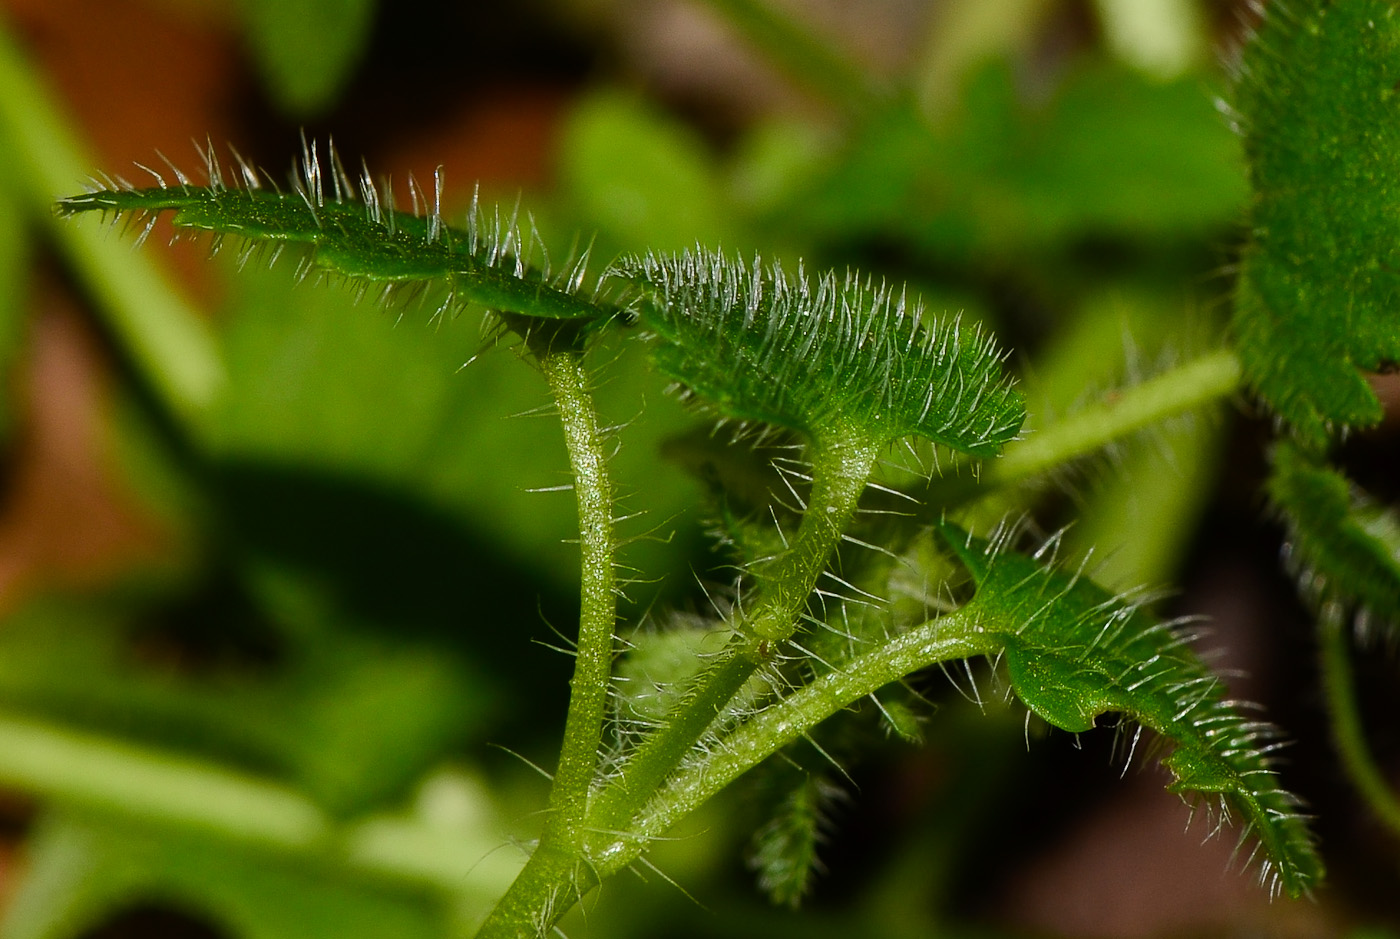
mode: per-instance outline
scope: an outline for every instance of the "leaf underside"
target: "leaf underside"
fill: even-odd
[[[978,591],[968,607],[978,613],[980,626],[1004,641],[1009,678],[1016,695],[1038,716],[1060,729],[1079,733],[1093,728],[1099,715],[1115,712],[1154,732],[1173,748],[1162,762],[1173,774],[1172,792],[1220,796],[1222,817],[1232,809],[1244,817],[1242,837],[1255,836],[1261,881],[1296,898],[1320,879],[1323,869],[1296,797],[1280,786],[1268,753],[1277,745],[1277,731],[1270,724],[1244,719],[1224,696],[1224,689],[1189,647],[1190,637],[1173,624],[1157,621],[1131,600],[1113,595],[1084,578],[1058,571],[943,523],[939,529],[973,577]]]
[[[902,291],[859,275],[788,276],[777,263],[765,265],[698,249],[678,255],[631,257],[620,260],[612,270],[639,288],[638,311],[645,325],[660,337],[655,357],[661,371],[727,418],[772,424],[801,432],[822,445],[853,439],[881,443],[916,434],[977,456],[993,456],[1018,433],[1025,414],[1020,397],[1002,373],[1003,356],[979,328],[928,321]]]
[[[1244,53],[1235,95],[1255,195],[1251,220],[1252,242],[1243,255],[1233,322],[1246,375],[1254,389],[1311,449],[1322,450],[1330,436],[1352,426],[1372,426],[1382,418],[1382,408],[1362,373],[1400,360],[1400,111],[1400,17],[1392,0],[1276,0]]]
[[[1305,597],[1318,606],[1330,604],[1357,609],[1359,625],[1394,632],[1400,625],[1400,520],[1395,513],[1371,502],[1338,471],[1316,460],[1286,442],[1275,447],[1268,489],[1288,528],[1287,556]]]
[[[265,186],[266,178],[237,158],[238,185],[229,185],[211,148],[203,154],[209,185],[192,185],[184,174],[174,170],[178,182],[168,185],[160,173],[144,167],[161,185],[140,189],[120,182],[58,202],[58,211],[65,215],[94,211],[144,224],[143,239],[161,212],[171,211],[174,226],[244,239],[249,254],[262,247],[275,259],[287,245],[309,248],[301,272],[317,268],[388,296],[398,287],[420,288],[437,281],[448,288],[438,314],[456,313],[470,305],[544,319],[604,320],[616,312],[583,290],[587,257],[578,258],[562,274],[552,277],[538,236],[497,211],[488,221],[474,198],[464,229],[445,224],[440,213],[440,179],[436,179],[431,197],[410,179],[414,212],[396,210],[387,184],[381,189],[365,170],[358,184],[347,175],[333,149],[325,162],[315,147],[308,144],[286,192]],[[546,262],[541,270],[530,263],[536,250]]]

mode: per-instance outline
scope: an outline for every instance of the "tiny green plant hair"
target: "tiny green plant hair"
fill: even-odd
[[[627,257],[614,264],[613,272],[637,285],[639,318],[659,336],[655,359],[661,371],[726,418],[795,429],[820,446],[835,445],[849,437],[881,444],[910,435],[922,436],[976,456],[994,456],[1019,430],[1025,415],[1021,400],[1001,371],[1003,357],[989,336],[957,322],[930,322],[902,290],[856,273],[809,276],[801,267],[791,276],[777,263],[750,262],[698,248],[678,255]]]
[[[516,213],[484,212],[475,195],[463,228],[446,223],[441,212],[441,172],[435,174],[431,195],[410,177],[411,212],[396,209],[390,184],[377,184],[366,167],[357,181],[346,171],[335,149],[306,142],[284,192],[269,175],[259,172],[234,152],[234,182],[230,183],[211,145],[202,153],[207,184],[198,185],[172,164],[166,173],[142,166],[158,185],[140,189],[122,180],[108,180],[91,191],[58,202],[61,215],[96,212],[142,226],[141,238],[149,234],[159,214],[169,211],[175,228],[213,233],[216,251],[226,236],[242,240],[249,255],[260,248],[270,251],[273,261],[289,246],[308,249],[299,272],[318,270],[344,278],[364,291],[376,289],[386,297],[399,288],[419,289],[436,282],[448,288],[438,313],[452,314],[470,305],[521,316],[558,320],[602,321],[615,314],[587,285],[587,252],[554,275],[532,225],[521,224]],[[537,251],[542,264],[531,263]]]

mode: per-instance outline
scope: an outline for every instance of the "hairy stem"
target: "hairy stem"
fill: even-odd
[[[670,776],[758,668],[772,656],[776,646],[794,634],[806,605],[854,514],[879,448],[867,442],[849,442],[839,445],[812,448],[813,483],[808,506],[793,544],[765,570],[764,590],[756,608],[738,618],[735,635],[717,663],[703,674],[694,689],[673,709],[671,720],[648,737],[625,763],[617,777],[598,796],[589,817],[592,830],[604,833],[629,829],[633,816]]]
[[[595,776],[607,704],[616,616],[615,552],[612,486],[608,475],[602,439],[587,382],[581,354],[569,351],[543,354],[538,362],[554,396],[565,434],[578,505],[581,542],[581,611],[574,673],[561,753],[551,795],[551,814],[544,839],[575,841],[586,813],[589,790]]]
[[[979,627],[976,615],[962,608],[921,625],[856,658],[771,705],[726,736],[702,758],[687,765],[669,781],[645,807],[624,837],[617,838],[594,858],[596,875],[601,879],[617,872],[637,858],[649,843],[767,757],[800,738],[818,724],[878,689],[937,663],[997,653],[1001,648],[996,639]]]
[[[524,867],[475,934],[475,939],[540,939],[548,935],[554,923],[576,903],[580,897],[596,883],[589,868],[577,853],[565,850],[542,840]]]
[[[1340,615],[1330,615],[1326,611],[1320,616],[1319,631],[1320,654],[1327,708],[1336,745],[1346,772],[1373,812],[1396,836],[1400,836],[1400,800],[1375,762],[1367,744],[1358,703],[1347,634]]]
[[[534,937],[543,934],[542,920],[553,910],[566,911],[592,883],[583,859],[583,831],[590,790],[596,775],[611,675],[616,608],[614,502],[601,435],[580,351],[551,351],[546,340],[535,344],[540,368],[553,393],[564,431],[578,504],[581,551],[581,613],[571,694],[560,757],[551,792],[550,811],[541,839],[526,865],[492,911],[477,935],[484,937]]]
[[[606,843],[591,853],[586,864],[556,855],[533,859],[476,939],[532,939],[545,935],[576,900],[597,883],[619,872],[641,855],[650,843],[753,767],[844,708],[900,678],[941,662],[997,653],[1000,648],[995,637],[979,627],[975,614],[959,610],[924,624],[856,658],[783,699],[773,703],[721,739],[705,756],[686,765],[653,794],[627,828],[610,832]]]

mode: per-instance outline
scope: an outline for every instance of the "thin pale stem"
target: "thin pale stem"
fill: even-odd
[[[357,876],[396,882],[484,905],[508,883],[517,863],[500,851],[483,862],[483,856],[499,843],[488,837],[466,840],[458,829],[429,825],[410,816],[377,816],[344,825],[292,787],[209,761],[36,720],[0,716],[0,785],[28,792],[59,805],[90,809],[140,822],[195,832],[312,867],[352,870]]]
[[[1093,404],[1050,426],[1008,446],[1000,459],[983,464],[983,482],[995,485],[1010,485],[1100,449],[1116,440],[1165,419],[1199,408],[1239,391],[1242,380],[1241,364],[1233,350],[1220,349],[1124,390],[1099,403]]]
[[[563,912],[594,883],[583,860],[583,833],[590,791],[596,775],[610,683],[616,610],[614,503],[602,438],[581,353],[572,350],[550,351],[544,342],[536,357],[557,405],[570,458],[578,506],[581,550],[581,613],[571,693],[560,757],[551,792],[549,814],[541,839],[521,873],[494,908],[478,934],[482,937],[534,937],[544,934],[543,920],[552,921],[550,911]]]
[[[686,765],[648,803],[627,832],[594,858],[596,875],[601,879],[617,872],[638,857],[646,845],[777,750],[800,739],[816,725],[864,697],[908,675],[941,662],[995,654],[1000,648],[995,639],[978,627],[975,614],[959,610],[921,625],[854,659],[768,707],[723,738],[704,757]]]
[[[551,795],[551,815],[545,838],[575,841],[587,810],[588,793],[597,769],[611,673],[616,612],[614,501],[602,439],[581,354],[570,351],[540,355],[540,366],[556,401],[570,459],[579,514],[581,554],[581,610],[574,673],[562,747]]]
[[[1351,662],[1348,637],[1340,616],[1330,616],[1324,613],[1319,628],[1320,655],[1327,708],[1336,745],[1346,772],[1373,812],[1396,836],[1400,836],[1400,800],[1375,762],[1366,741]]]
[[[703,674],[697,685],[673,711],[671,720],[643,742],[621,769],[617,777],[597,797],[589,819],[594,829],[605,833],[629,828],[633,817],[669,777],[754,674],[796,630],[802,613],[821,575],[830,562],[855,511],[879,448],[865,442],[812,448],[813,486],[799,531],[788,551],[765,570],[764,591],[756,607],[736,623],[736,634],[716,664]]]

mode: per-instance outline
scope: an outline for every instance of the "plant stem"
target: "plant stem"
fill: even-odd
[[[1010,485],[1094,451],[1122,437],[1167,418],[1195,409],[1239,391],[1243,377],[1239,360],[1233,349],[1220,349],[1119,392],[1109,399],[1086,407],[1039,432],[1008,446],[1001,458],[983,464],[983,483]]]
[[[15,167],[23,174],[27,209],[32,218],[46,227],[54,241],[95,296],[106,324],[166,410],[180,420],[185,431],[206,411],[225,383],[225,370],[211,331],[156,267],[96,225],[76,225],[54,215],[55,198],[72,194],[88,177],[90,165],[47,89],[41,86],[12,38],[0,23],[0,133]]]
[[[588,794],[596,772],[608,696],[616,621],[615,544],[612,489],[601,436],[580,352],[564,351],[539,355],[539,364],[556,401],[566,440],[578,503],[581,552],[581,609],[574,674],[561,754],[551,793],[551,814],[545,835],[546,842],[561,838],[575,843],[587,810]]]
[[[853,516],[878,450],[874,443],[846,440],[838,445],[812,447],[813,484],[806,511],[793,545],[766,570],[765,591],[755,612],[736,625],[737,633],[715,667],[705,673],[695,690],[674,708],[672,720],[647,738],[608,787],[598,793],[588,813],[587,830],[597,838],[613,839],[662,785],[771,652],[770,647],[793,634],[806,603]],[[520,939],[542,936],[599,877],[591,852],[563,840],[580,832],[561,832],[552,816],[535,853],[477,934],[478,939]]]
[[[591,870],[577,853],[563,850],[542,840],[524,867],[475,934],[475,939],[540,939],[548,934],[553,924],[597,881],[590,876]]]
[[[511,920],[494,912],[476,939],[532,939],[545,935],[561,915],[592,885],[614,875],[638,858],[650,843],[757,764],[847,706],[897,680],[939,662],[995,654],[1000,647],[995,636],[979,627],[976,614],[963,609],[929,621],[854,659],[789,696],[771,704],[722,739],[703,757],[688,764],[663,784],[626,829],[611,831],[607,843],[590,855],[586,869],[556,856],[536,864],[533,858],[496,910],[510,909]]]
[[[635,860],[650,842],[768,756],[803,736],[819,723],[863,697],[903,677],[940,662],[996,653],[1000,647],[995,638],[979,627],[976,614],[963,608],[921,625],[852,660],[783,699],[774,702],[726,736],[702,758],[688,764],[668,782],[646,806],[624,836],[618,837],[594,857],[595,873],[601,880]]]
[[[765,570],[764,590],[756,608],[735,623],[736,632],[717,664],[703,674],[694,690],[673,709],[671,720],[648,737],[624,764],[616,778],[597,797],[589,817],[591,829],[605,834],[629,828],[634,814],[659,789],[761,665],[768,661],[779,645],[796,631],[802,612],[852,518],[879,448],[869,442],[848,442],[812,448],[813,483],[808,505],[793,544]]]
[[[1347,634],[1342,622],[1343,617],[1324,611],[1319,618],[1319,642],[1324,691],[1336,745],[1346,772],[1373,812],[1396,836],[1400,836],[1400,800],[1373,759],[1367,744],[1358,703]]]
[[[560,757],[551,790],[549,815],[539,843],[524,868],[482,924],[478,936],[535,937],[544,933],[539,924],[553,909],[566,910],[593,884],[584,861],[583,833],[590,791],[596,774],[610,684],[616,609],[614,505],[602,439],[581,353],[572,349],[552,350],[548,342],[528,337],[557,405],[570,458],[579,513],[581,556],[581,612],[571,694]]]
[[[234,845],[292,859],[309,867],[320,866],[416,887],[426,887],[485,909],[516,873],[518,862],[492,849],[498,846],[494,832],[473,840],[407,816],[378,816],[342,826],[294,788],[215,763],[39,721],[0,716],[0,785],[16,788],[48,801],[201,834]]]

